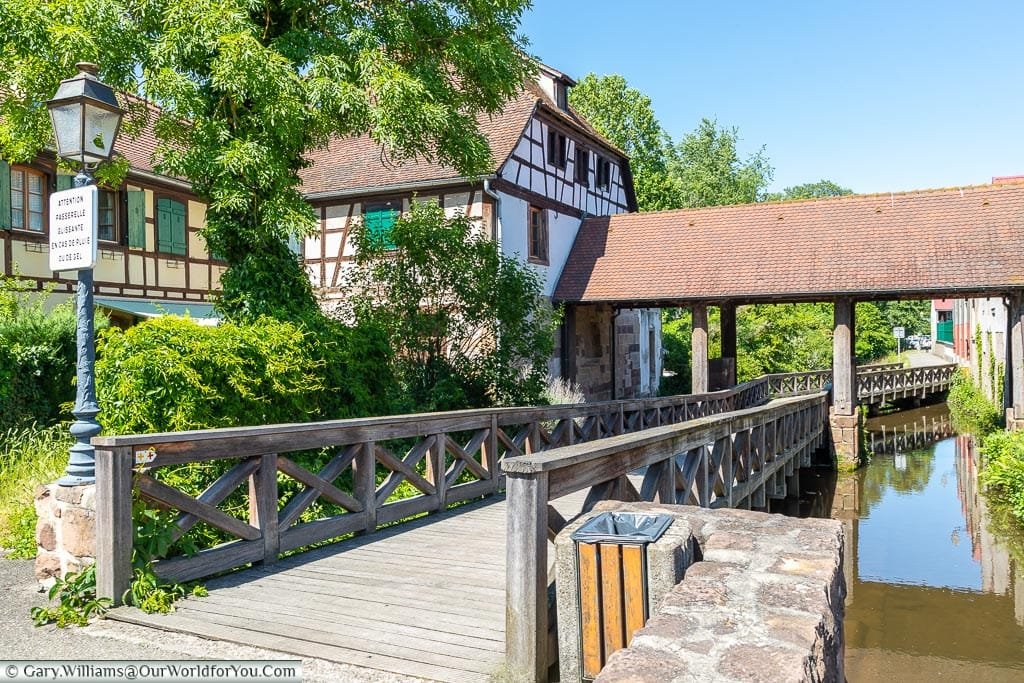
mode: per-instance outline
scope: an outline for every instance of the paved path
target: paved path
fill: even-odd
[[[926,350],[910,350],[903,353],[904,357],[911,367],[918,367],[936,365],[942,365],[951,362]]]
[[[0,559],[0,655],[0,659],[49,660],[55,659],[130,660],[157,659],[189,660],[202,659],[249,660],[294,659],[295,655],[267,649],[215,641],[184,634],[164,632],[109,620],[98,621],[88,627],[59,629],[52,625],[36,628],[28,615],[31,607],[46,604],[46,594],[38,592],[31,561]],[[417,679],[349,666],[313,657],[303,657],[303,681],[333,683],[340,681],[354,681],[370,683],[398,683]]]

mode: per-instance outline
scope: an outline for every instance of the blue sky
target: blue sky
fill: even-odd
[[[776,172],[772,190],[825,177],[863,193],[988,183],[992,176],[1024,174],[1024,3],[972,1],[806,2],[713,2],[634,0],[536,0],[521,26],[535,56],[578,79],[588,73],[618,73],[651,97],[661,123],[675,140],[695,127],[703,115],[739,129],[742,154],[754,152],[762,145]]]

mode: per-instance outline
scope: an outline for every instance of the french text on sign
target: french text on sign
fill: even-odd
[[[97,254],[97,225],[98,221],[97,204],[97,187],[89,185],[51,193],[49,205],[49,263],[51,271],[60,271],[90,269],[95,266]]]

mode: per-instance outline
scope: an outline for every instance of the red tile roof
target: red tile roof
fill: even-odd
[[[300,171],[304,195],[324,195],[378,191],[401,185],[440,183],[465,180],[464,176],[452,167],[424,160],[414,160],[397,163],[388,160],[383,148],[366,135],[333,139],[326,148],[311,151],[307,157],[313,165]],[[535,110],[539,108],[625,159],[626,155],[608,141],[576,112],[561,110],[535,83],[530,83],[496,115],[481,114],[478,118],[479,129],[488,140],[493,160],[491,172],[496,174],[512,152]],[[154,157],[157,145],[154,126],[159,110],[155,105],[134,96],[121,94],[123,98],[145,103],[151,110],[146,126],[134,137],[121,133],[115,145],[115,153],[127,159],[134,170],[154,172]]]
[[[658,303],[665,305],[697,301],[820,300],[847,294],[905,296],[993,291],[1024,287],[1024,183],[775,203],[765,203],[588,218],[583,222],[553,298],[570,302]]]
[[[372,192],[413,183],[456,181],[465,178],[457,170],[449,166],[424,160],[414,160],[397,163],[389,161],[383,148],[366,134],[349,138],[332,140],[326,148],[310,152],[307,157],[313,164],[300,172],[303,194],[310,195],[352,194],[362,192]],[[509,157],[536,109],[541,108],[568,125],[575,128],[624,158],[624,154],[600,135],[594,128],[573,111],[563,112],[537,85],[530,83],[496,115],[481,114],[478,118],[479,129],[487,139],[490,146],[493,166],[489,172],[495,174]]]

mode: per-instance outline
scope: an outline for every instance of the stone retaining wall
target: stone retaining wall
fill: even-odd
[[[636,633],[629,647],[613,654],[596,680],[600,683],[651,683],[705,681],[844,682],[844,646],[843,625],[846,584],[843,573],[844,533],[840,521],[797,518],[733,509],[708,510],[696,507],[608,501],[597,506],[593,512],[608,511],[666,512],[691,529],[700,557],[686,569],[683,580],[668,592],[643,629]]]
[[[36,529],[37,553],[35,564],[36,577],[45,587],[53,584],[55,578],[76,572],[95,561],[95,485],[65,487],[54,484],[37,487],[35,498],[35,506],[38,520]]]

